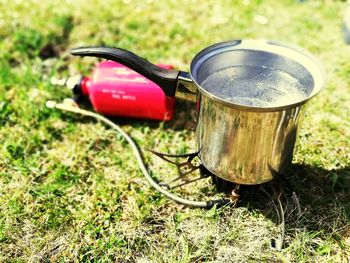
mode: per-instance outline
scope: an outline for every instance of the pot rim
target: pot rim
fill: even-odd
[[[298,47],[288,45],[275,41],[257,39],[257,40],[248,39],[246,40],[234,40],[217,43],[201,50],[192,60],[189,73],[192,80],[200,93],[219,103],[229,107],[239,109],[239,110],[268,112],[277,111],[282,111],[286,109],[293,108],[304,104],[322,90],[326,81],[326,74],[321,62],[308,52]],[[230,102],[212,94],[199,85],[192,72],[197,72],[201,65],[208,59],[217,54],[234,50],[243,50],[262,51],[282,56],[292,60],[298,63],[306,69],[311,75],[314,82],[314,86],[311,93],[300,101],[280,106],[268,107],[261,107],[249,106]]]

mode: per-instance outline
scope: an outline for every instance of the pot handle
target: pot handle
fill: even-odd
[[[155,65],[142,58],[131,52],[120,48],[102,47],[82,47],[78,48],[75,48],[70,51],[71,54],[75,56],[87,56],[98,57],[114,61],[122,64],[137,72],[155,83],[160,86],[166,95],[170,97],[174,97],[178,82],[180,71],[174,70],[168,70]]]

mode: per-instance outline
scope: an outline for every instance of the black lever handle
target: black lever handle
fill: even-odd
[[[158,85],[159,85],[167,96],[174,97],[176,88],[179,71],[175,70],[169,70],[165,69],[153,64],[131,52],[123,49],[118,48],[104,47],[82,47],[78,48],[75,48],[70,51],[72,55],[77,56],[88,56],[104,58],[110,60],[120,63],[137,72]]]

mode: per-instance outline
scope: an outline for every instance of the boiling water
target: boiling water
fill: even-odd
[[[259,66],[237,66],[223,69],[209,76],[202,82],[201,86],[207,91],[220,98],[230,102],[242,105],[257,107],[274,107],[286,105],[303,100],[308,94],[307,89],[295,78],[289,74],[283,71],[271,68]]]

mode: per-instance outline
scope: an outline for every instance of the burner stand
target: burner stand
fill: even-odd
[[[153,150],[148,150],[152,153],[167,162],[177,167],[178,176],[165,182],[158,182],[159,186],[168,191],[170,191],[210,177],[218,192],[224,193],[227,197],[219,200],[215,200],[207,201],[207,207],[209,208],[214,205],[230,205],[237,206],[241,201],[241,197],[254,190],[254,193],[259,192],[266,196],[269,201],[267,203],[271,205],[276,215],[276,223],[280,230],[277,238],[271,239],[271,247],[272,247],[278,250],[282,249],[285,235],[285,216],[286,212],[296,211],[300,218],[301,211],[297,195],[284,175],[277,173],[271,169],[272,174],[274,179],[269,182],[259,185],[250,186],[237,184],[225,180],[213,174],[208,170],[198,161],[194,163],[196,157],[199,161],[198,154],[199,152],[177,155],[161,153]],[[197,171],[199,171],[199,176],[191,177]],[[177,159],[183,159],[179,162],[175,161]]]

